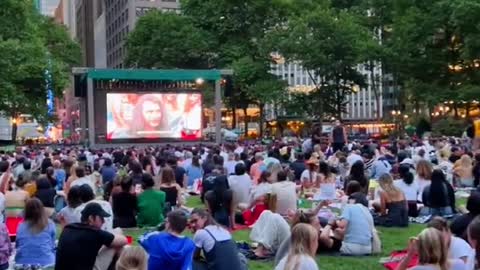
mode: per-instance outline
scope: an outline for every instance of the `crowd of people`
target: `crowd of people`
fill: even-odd
[[[462,141],[450,138],[361,142],[349,141],[342,127],[337,124],[328,144],[323,144],[316,132],[307,140],[276,141],[268,145],[239,143],[224,145],[210,145],[115,148],[95,150],[78,147],[32,149],[20,147],[13,152],[0,152],[0,208],[1,212],[0,239],[0,269],[7,269],[11,266],[21,269],[54,267],[58,269],[223,269],[242,270],[248,268],[248,260],[274,260],[275,269],[319,269],[314,255],[323,253],[356,256],[379,254],[382,250],[376,227],[407,227],[411,222],[426,223],[426,229],[409,240],[406,255],[397,265],[397,269],[434,270],[478,270],[480,254],[480,192],[476,190],[480,181],[480,154],[476,154]],[[140,247],[131,245],[121,229],[144,227],[148,232],[139,239]],[[250,245],[237,244],[232,237],[233,230],[250,229]],[[203,206],[193,209],[186,204],[190,196],[199,196]],[[462,192],[468,196],[466,210],[458,206],[456,192]],[[188,228],[194,233],[192,239],[184,235]],[[13,231],[10,225],[16,220],[21,222]],[[9,240],[15,234],[14,244]]]

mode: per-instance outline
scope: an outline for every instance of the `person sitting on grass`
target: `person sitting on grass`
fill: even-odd
[[[229,189],[228,185],[222,177],[218,177],[214,179],[214,185],[212,190],[208,191],[205,195],[205,200],[209,211],[212,215],[216,222],[226,227],[230,228],[234,228],[234,221],[232,216],[233,210],[233,193],[231,189]]]
[[[192,265],[193,254],[195,250],[195,245],[192,240],[182,235],[182,234],[187,226],[188,221],[185,213],[179,210],[171,211],[167,216],[165,226],[166,232],[154,232],[144,235],[139,241],[140,245],[146,250],[149,255],[148,264],[148,269],[151,270],[160,269],[183,270],[191,269]]]
[[[250,238],[253,242],[258,243],[258,247],[254,250],[252,256],[251,254],[250,259],[262,259],[271,257],[275,256],[275,255],[283,242],[290,237],[290,227],[286,220],[279,214],[273,213],[269,210],[264,210],[256,222],[253,226],[250,234]]]
[[[115,270],[147,270],[147,255],[145,251],[141,247],[135,246],[131,246],[131,247],[123,249],[116,263]]]
[[[164,219],[164,212],[166,196],[164,192],[157,190],[153,189],[154,181],[151,175],[144,173],[142,176],[142,185],[143,191],[138,197],[138,211],[137,222],[139,226],[146,227],[155,227],[162,223]]]
[[[33,265],[44,267],[54,266],[55,260],[55,224],[48,217],[44,207],[40,200],[36,198],[33,198],[28,200],[25,206],[24,217],[24,221],[19,225],[16,237],[16,248],[15,263],[22,266]]]
[[[82,204],[80,186],[75,186],[70,189],[69,195],[67,199],[67,206],[66,206],[57,214],[57,218],[61,226],[63,227],[71,223],[79,222],[80,220],[79,216],[76,214],[75,209],[81,205]]]
[[[24,209],[27,201],[30,197],[28,192],[25,190],[28,180],[24,179],[22,175],[20,175],[17,180],[15,189],[11,191],[7,191],[5,195],[5,217],[17,217],[21,216]]]
[[[476,217],[480,215],[480,191],[476,191],[471,193],[469,198],[467,199],[466,208],[469,212],[458,216],[451,222],[450,227],[451,231],[455,236],[460,237],[467,241],[468,241],[467,230],[469,225]]]
[[[55,267],[56,270],[78,270],[93,269],[106,270],[110,265],[115,255],[115,250],[124,247],[127,243],[126,237],[120,234],[113,234],[101,229],[105,218],[110,217],[110,214],[104,211],[100,205],[96,203],[88,203],[81,213],[81,223],[75,223],[67,225],[64,229],[58,241],[57,252]]]
[[[480,217],[476,217],[469,225],[467,229],[467,233],[469,242],[472,247],[475,251],[475,262],[476,268],[477,270],[480,265]]]
[[[9,269],[9,259],[13,252],[13,247],[10,238],[8,230],[5,224],[1,223],[3,224],[0,224],[0,270],[5,270]]]
[[[138,210],[137,196],[133,192],[132,194],[133,180],[128,176],[124,176],[126,177],[121,177],[120,184],[122,191],[118,193],[112,194],[112,208],[114,216],[113,221],[113,227],[128,228],[132,228],[137,226],[136,217]]]
[[[407,254],[396,268],[396,270],[467,270],[465,264],[460,260],[448,260],[448,247],[441,232],[433,228],[426,228],[415,238],[410,238],[408,245]],[[407,267],[416,254],[419,260],[418,265],[411,268]]]
[[[331,220],[325,228],[334,231],[339,240],[341,239],[342,241],[340,252],[345,255],[370,255],[372,252],[372,234],[373,218],[368,209],[368,201],[366,197],[363,193],[358,192],[350,195],[349,202],[344,208],[339,220]]]
[[[291,245],[288,252],[288,255],[283,258],[278,264],[275,268],[275,270],[318,270],[318,267],[316,263],[314,258],[317,250],[318,244],[318,232],[312,225],[300,223],[293,227],[291,237]]]
[[[231,235],[224,227],[220,226],[206,210],[197,208],[192,211],[190,218],[190,226],[194,234],[193,240],[195,244],[196,248],[194,255],[193,270],[226,270],[242,270],[246,269],[246,261],[241,261],[236,244]],[[203,259],[201,254],[203,251]]]
[[[175,176],[173,169],[169,167],[165,167],[162,171],[161,176],[161,183],[159,187],[161,191],[165,192],[166,196],[166,202],[169,209],[166,209],[170,211],[175,208],[181,205],[181,198],[182,188],[176,183]]]
[[[420,214],[422,216],[430,215],[435,216],[445,216],[452,215],[455,210],[455,197],[453,188],[446,180],[444,173],[441,170],[437,169],[432,172],[431,179],[431,184],[426,186],[423,191],[422,200],[425,206],[421,209]]]
[[[389,227],[408,227],[408,206],[405,197],[404,193],[398,188],[394,184],[392,176],[389,174],[383,174],[379,179],[380,193],[379,191],[380,196],[379,215],[374,217],[375,225]]]
[[[453,236],[451,232],[447,222],[444,218],[440,217],[434,217],[427,225],[428,228],[434,228],[442,232],[445,242],[448,247],[448,259],[459,259],[463,261],[469,270],[474,269],[475,263],[475,252],[466,241],[460,238]]]

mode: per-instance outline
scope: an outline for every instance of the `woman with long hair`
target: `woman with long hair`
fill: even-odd
[[[135,106],[132,119],[130,126],[131,127],[130,132],[132,137],[137,138],[147,138],[168,137],[163,132],[168,132],[169,130],[166,112],[163,105],[161,96],[157,94],[145,94],[140,97]]]
[[[394,181],[395,186],[401,190],[404,194],[408,204],[408,215],[412,217],[418,217],[417,201],[420,194],[420,188],[417,182],[415,181],[413,173],[410,170],[410,166],[407,164],[401,164],[398,170],[400,179]]]
[[[408,208],[404,193],[398,188],[394,185],[392,176],[389,174],[384,174],[379,178],[380,194],[380,207],[379,215],[374,218],[375,225],[390,227],[404,227],[408,226]]]
[[[472,158],[468,155],[462,155],[462,156],[459,161],[457,161],[454,167],[454,173],[457,185],[461,187],[474,187],[473,163]]]
[[[162,191],[166,194],[166,201],[167,207],[174,208],[180,205],[181,205],[181,203],[180,198],[182,189],[181,188],[177,183],[175,179],[175,175],[173,170],[172,168],[167,166],[163,169],[162,174],[160,189]]]
[[[117,260],[115,270],[147,270],[148,262],[148,257],[146,251],[141,247],[136,246],[132,246],[125,249],[121,252],[120,256]]]
[[[200,164],[200,160],[199,156],[194,156],[193,155],[191,164],[186,168],[187,180],[187,186],[193,186],[196,180],[200,180],[203,178],[204,172],[202,167]]]
[[[448,260],[448,247],[442,234],[440,231],[434,228],[426,228],[415,238],[410,238],[408,245],[407,254],[397,267],[396,270],[466,270],[465,265],[463,261],[457,259],[453,260]],[[407,268],[413,257],[418,254],[418,265],[411,268]]]
[[[350,173],[346,180],[344,184],[344,191],[348,185],[349,180],[350,181],[356,181],[360,184],[362,188],[362,192],[365,194],[368,194],[369,184],[369,182],[365,174],[365,169],[363,161],[358,160],[351,166]]]
[[[422,215],[432,215],[434,216],[439,215],[444,216],[453,214],[455,210],[455,197],[453,188],[446,180],[444,173],[441,170],[437,169],[432,172],[431,180],[431,184],[425,187],[423,191],[423,199],[422,199],[424,206],[419,213]]]
[[[432,172],[433,170],[432,166],[430,162],[424,159],[420,159],[422,160],[419,160],[416,166],[416,173],[415,180],[419,186],[420,191],[419,200],[420,201],[422,201],[421,194],[426,186],[430,185],[431,181]]]
[[[480,215],[480,192],[476,191],[471,193],[469,198],[467,199],[466,208],[468,212],[460,215],[457,215],[451,223],[450,228],[452,232],[455,236],[463,238],[464,240],[468,240],[467,233],[467,229],[469,225],[476,217]]]
[[[287,256],[283,258],[275,268],[275,270],[311,270],[318,269],[317,265],[314,258],[318,245],[318,233],[314,227],[308,224],[301,223],[294,226],[291,235],[291,246]]]
[[[205,193],[205,199],[208,208],[210,212],[216,221],[223,226],[228,227],[234,226],[234,223],[231,217],[233,210],[233,194],[232,190],[228,188],[228,183],[225,182],[223,177],[216,177],[214,180],[213,189]]]
[[[21,265],[38,265],[42,267],[52,266],[55,262],[55,225],[48,217],[40,200],[36,198],[29,199],[25,206],[24,217],[24,221],[19,225],[16,237],[16,250],[15,263]]]
[[[193,240],[197,248],[194,253],[194,258],[193,269],[199,269],[222,270],[226,269],[233,270],[240,270],[245,268],[245,262],[241,261],[239,255],[236,244],[228,230],[218,224],[208,211],[197,208],[192,211],[190,218],[190,227],[194,233]],[[202,251],[206,262],[200,260]]]
[[[112,194],[112,199],[113,223],[113,227],[128,228],[136,227],[137,224],[136,219],[136,215],[138,212],[138,203],[137,198],[133,190],[133,182],[131,178],[127,176],[128,177],[121,177],[120,182],[121,192],[116,193]]]

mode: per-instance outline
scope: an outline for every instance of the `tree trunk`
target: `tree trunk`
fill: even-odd
[[[11,137],[12,142],[15,146],[16,143],[17,137],[17,127],[16,118],[14,118],[14,120],[12,124]]]
[[[469,102],[467,102],[465,107],[466,113],[466,114],[467,119],[470,115],[471,105]]]
[[[263,137],[263,133],[264,131],[263,127],[264,119],[264,104],[259,104],[259,133],[260,137]]]
[[[248,137],[248,122],[247,107],[243,107],[245,108],[241,108],[243,109],[244,117],[244,136],[247,137]]]
[[[236,109],[236,107],[234,106],[232,106],[232,127],[230,128],[235,129],[237,125]]]
[[[456,103],[455,102],[453,106],[454,112],[454,117],[457,118],[459,117],[458,108],[458,104]]]
[[[375,113],[376,121],[380,123],[381,119],[380,114],[380,96],[378,92],[375,75],[374,72],[374,65],[373,61],[370,60],[368,65],[370,74],[371,84],[371,90],[373,91],[375,98],[376,105],[375,108]]]

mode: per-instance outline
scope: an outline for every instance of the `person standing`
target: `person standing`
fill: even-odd
[[[333,150],[334,153],[342,150],[344,146],[348,143],[348,140],[345,128],[341,124],[340,120],[336,120],[335,122],[335,126],[332,131],[330,136],[330,140]]]

